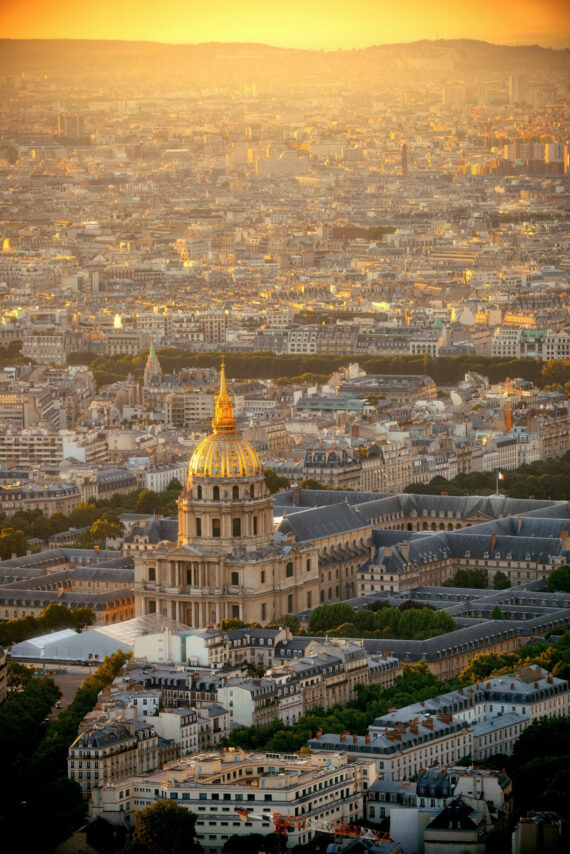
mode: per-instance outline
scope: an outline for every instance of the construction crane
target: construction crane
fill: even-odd
[[[308,830],[351,838],[371,840],[376,842],[385,841],[392,841],[388,834],[379,832],[365,827],[346,824],[340,821],[332,821],[302,816],[288,816],[277,812],[259,813],[249,812],[248,810],[236,807],[235,810],[244,822],[261,821],[267,823],[273,823],[278,841],[277,851],[286,851],[288,831],[294,830],[301,831]]]

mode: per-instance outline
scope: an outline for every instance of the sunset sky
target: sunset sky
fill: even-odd
[[[390,0],[273,0],[241,2],[234,0],[161,0],[98,0],[88,3],[77,0],[2,0],[0,7],[0,36],[12,38],[79,38],[145,40],[189,43],[219,41],[261,42],[278,46],[332,49],[357,47],[427,38],[473,38],[508,44],[534,43],[556,47],[570,46],[570,2],[566,0],[476,0],[467,5],[453,0]]]

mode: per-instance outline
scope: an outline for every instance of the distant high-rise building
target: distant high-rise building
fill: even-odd
[[[408,171],[408,152],[407,143],[403,143],[401,151],[401,173],[403,178],[407,177]]]
[[[526,78],[520,74],[509,75],[509,103],[523,103],[526,99]]]

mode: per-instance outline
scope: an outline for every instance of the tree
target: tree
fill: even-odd
[[[317,480],[313,478],[309,478],[300,482],[299,486],[303,489],[310,490],[324,490],[330,488],[328,484]]]
[[[302,633],[300,621],[294,614],[287,614],[274,619],[271,623],[266,626],[266,628],[289,628],[292,633],[296,635]]]
[[[570,565],[561,565],[551,572],[548,578],[547,585],[548,592],[570,592]]]
[[[458,570],[453,577],[445,581],[442,586],[449,587],[478,588],[482,589],[487,587],[487,581],[485,571],[476,569],[474,570]]]
[[[3,561],[11,558],[13,554],[21,556],[26,554],[28,547],[28,543],[24,533],[20,530],[16,530],[11,527],[6,527],[1,530],[0,535],[0,556]]]
[[[154,490],[142,489],[137,498],[136,507],[137,511],[147,514],[154,513],[160,505],[160,496]]]
[[[223,854],[256,854],[260,851],[265,850],[265,844],[268,838],[262,834],[254,833],[244,835],[234,835],[229,837],[224,844],[222,850]]]
[[[95,614],[92,608],[84,607],[83,608],[73,609],[71,612],[77,631],[81,631],[88,626],[95,624]]]
[[[355,615],[354,609],[346,603],[336,603],[329,605],[321,605],[315,608],[311,615],[309,622],[309,632],[312,634],[317,634],[334,629],[343,623],[348,622],[352,623]]]
[[[26,665],[13,661],[8,664],[7,673],[7,686],[9,696],[21,691],[29,684],[33,677],[33,671]]]
[[[501,609],[497,603],[493,608],[490,613],[490,619],[495,620],[500,620],[504,619],[504,617]]]
[[[493,589],[497,590],[501,590],[510,588],[510,582],[508,576],[504,573],[498,570],[495,574],[493,581]]]
[[[265,467],[263,470],[264,477],[266,485],[272,494],[278,492],[282,489],[286,489],[290,487],[290,481],[285,475],[278,475],[272,468]]]
[[[134,816],[134,831],[132,837],[132,842],[144,844],[151,854],[196,854],[202,849],[195,837],[195,828],[196,816],[187,809],[176,804],[172,801],[160,801],[146,808],[136,812]]]
[[[91,543],[94,544],[104,545],[107,539],[115,539],[122,536],[124,529],[123,523],[118,522],[114,522],[104,518],[99,518],[93,522],[89,529],[88,536]]]

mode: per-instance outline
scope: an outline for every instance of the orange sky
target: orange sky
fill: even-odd
[[[275,45],[332,49],[421,39],[470,37],[500,43],[536,43],[558,47],[570,46],[570,1],[566,0],[474,0],[467,4],[452,0],[333,0],[210,0],[92,0],[57,0],[0,0],[0,35],[12,38],[74,38],[148,40],[171,42],[252,41]]]

